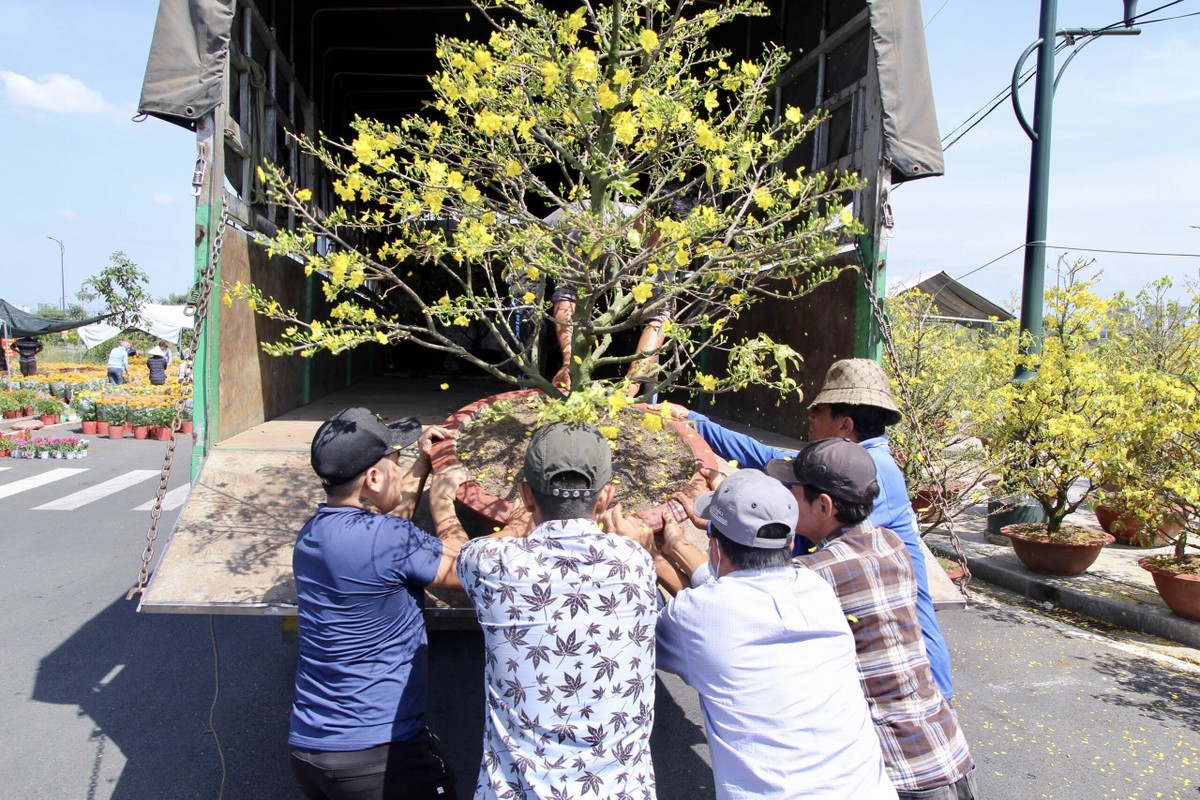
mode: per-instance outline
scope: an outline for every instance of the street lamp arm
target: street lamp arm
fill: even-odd
[[[1012,79],[1011,94],[1011,100],[1016,118],[1031,141],[1037,141],[1038,135],[1027,119],[1021,107],[1019,90],[1024,63],[1033,52],[1042,44],[1043,40],[1039,38],[1027,47],[1015,65]]]

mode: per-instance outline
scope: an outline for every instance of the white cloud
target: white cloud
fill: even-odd
[[[177,198],[168,192],[157,191],[152,194],[152,199],[155,204],[162,205],[172,205],[177,202]]]
[[[116,110],[114,105],[105,99],[102,94],[70,76],[61,74],[51,74],[43,78],[40,82],[21,74],[7,71],[0,71],[0,80],[4,85],[6,97],[13,104],[43,111],[73,114],[111,114]]]
[[[72,209],[66,208],[68,209],[61,209],[55,212],[55,215],[63,219],[72,220],[76,218],[77,216],[76,212]]]

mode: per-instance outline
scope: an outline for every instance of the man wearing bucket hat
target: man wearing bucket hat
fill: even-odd
[[[902,539],[910,558],[918,589],[918,614],[926,648],[938,687],[947,700],[954,697],[949,652],[935,615],[920,536],[903,476],[891,453],[885,428],[900,421],[901,414],[892,398],[888,377],[877,362],[867,359],[846,359],[835,362],[828,370],[824,385],[809,406],[809,439],[813,441],[834,437],[851,439],[864,447],[877,467],[879,490],[870,519],[876,525],[893,531]],[[740,466],[761,469],[769,460],[795,457],[795,450],[767,446],[750,437],[724,428],[698,413],[675,408],[675,413],[686,413],[703,439],[723,458],[735,460]]]
[[[317,800],[349,800],[353,798],[426,798],[440,800],[457,797],[454,778],[424,721],[427,680],[427,641],[423,613],[425,587],[458,588],[454,560],[466,536],[455,515],[454,498],[464,474],[448,471],[435,476],[430,493],[430,506],[439,539],[420,530],[410,521],[430,471],[429,444],[446,433],[436,426],[423,433],[419,420],[410,416],[387,425],[366,408],[352,406],[336,413],[320,426],[311,444],[311,463],[328,497],[299,532],[293,553],[299,632],[299,650],[289,736],[292,770],[305,796]],[[398,451],[416,443],[420,455],[409,470],[402,468]]]
[[[641,545],[615,532],[627,527],[619,512],[606,516],[606,531],[597,524],[613,500],[611,446],[594,426],[557,422],[535,430],[529,441],[519,493],[535,527],[524,536],[504,536],[504,531],[466,543],[459,556],[458,576],[475,609],[484,634],[486,716],[482,761],[474,798],[524,797],[537,798],[621,797],[654,800],[655,784],[649,741],[655,703],[654,626],[658,598],[654,562]]]
[[[789,485],[798,506],[797,532],[818,543],[817,551],[795,559],[822,577],[834,590],[856,640],[858,673],[882,747],[887,770],[901,800],[974,800],[979,797],[973,775],[974,765],[954,711],[936,686],[917,623],[915,579],[904,543],[892,531],[874,525],[869,518],[879,487],[874,459],[863,448],[848,439],[829,438],[807,445],[792,459],[772,460],[765,465],[766,473]]]
[[[893,798],[897,795],[886,775],[880,745],[856,674],[854,640],[834,592],[817,574],[793,564],[790,549],[798,505],[784,485],[756,470],[740,470],[695,501],[694,513],[708,524],[709,563],[716,580],[679,592],[659,614],[656,630],[657,668],[680,675],[700,696],[718,798]],[[664,537],[669,542],[681,537],[675,518],[666,514]]]

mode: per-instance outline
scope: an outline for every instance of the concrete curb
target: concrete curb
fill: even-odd
[[[1038,602],[1048,602],[1089,617],[1134,631],[1159,637],[1200,649],[1200,624],[1174,615],[1162,602],[1154,590],[1097,575],[1087,574],[1071,578],[1060,578],[1032,573],[1006,548],[962,539],[962,549],[974,577],[1015,592]],[[957,558],[947,538],[941,535],[926,536],[926,544],[938,555],[949,558]]]

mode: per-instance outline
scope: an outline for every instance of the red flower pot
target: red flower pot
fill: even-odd
[[[182,420],[181,425],[180,432],[183,434],[187,434],[189,435],[193,433],[193,422],[190,420]]]
[[[1098,504],[1093,511],[1101,528],[1115,537],[1117,543],[1123,545],[1148,546],[1166,546],[1180,532],[1181,528],[1177,521],[1168,519],[1158,528],[1152,541],[1146,542],[1142,535],[1144,524],[1132,514],[1121,509]]]
[[[1153,557],[1144,557],[1138,561],[1138,565],[1150,572],[1160,596],[1171,611],[1177,615],[1190,620],[1200,621],[1200,576],[1188,574],[1178,574],[1155,564]]]
[[[150,430],[150,426],[133,426],[133,435],[135,439],[142,440],[147,438]]]
[[[124,425],[115,425],[109,424],[107,432],[108,439],[117,440],[121,439],[125,436],[126,430]]]
[[[2,412],[4,419],[13,419],[18,418],[22,415],[20,410],[7,410]]]
[[[1009,537],[1016,555],[1029,570],[1037,573],[1060,576],[1075,576],[1083,573],[1095,562],[1104,547],[1115,542],[1115,537],[1106,533],[1100,533],[1105,539],[1090,543],[1083,543],[1048,541],[1024,536],[1015,529],[1019,526],[1007,526],[1001,529],[1002,534]]]
[[[107,434],[110,426],[108,422],[102,421],[97,421],[96,426],[96,433],[102,436]]]
[[[46,426],[56,424],[56,415],[52,414],[43,414],[39,416],[40,421]]]
[[[85,420],[81,422],[82,430],[81,432],[86,435],[94,435],[99,431],[97,430],[98,424],[96,420]]]
[[[155,440],[162,441],[169,441],[172,436],[172,427],[160,426],[152,429],[152,435]]]
[[[507,525],[513,509],[508,502],[484,490],[474,481],[466,481],[459,489],[457,497],[480,517],[488,528]],[[468,405],[451,415],[441,426],[452,432],[480,411],[493,403],[504,400],[513,400],[542,394],[537,388],[503,393],[487,397]],[[673,419],[670,424],[692,451],[699,466],[715,469],[719,468],[716,456],[699,435],[683,421]],[[456,455],[454,439],[448,438],[433,443],[431,455],[432,467],[436,473],[460,463]],[[667,506],[660,505],[653,508],[640,512],[636,516],[656,533],[662,530],[662,516]]]

